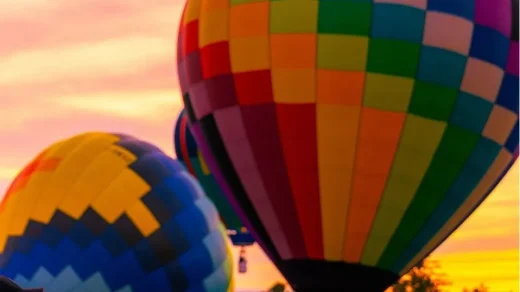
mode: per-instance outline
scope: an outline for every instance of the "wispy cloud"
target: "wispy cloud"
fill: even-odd
[[[9,70],[0,70],[0,86],[20,83],[28,85],[32,82],[52,82],[63,78],[80,77],[86,78],[100,74],[111,76],[132,73],[147,69],[158,62],[173,62],[173,42],[159,38],[140,36],[132,36],[120,39],[113,39],[85,45],[73,45],[53,49],[25,51],[0,60],[0,68],[9,68]]]

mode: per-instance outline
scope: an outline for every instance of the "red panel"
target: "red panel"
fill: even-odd
[[[273,102],[273,94],[272,89],[271,74],[270,70],[263,70],[259,71],[253,71],[235,74],[234,79],[235,84],[236,94],[238,98],[238,102],[242,105],[249,104],[260,104]]]
[[[310,258],[323,259],[323,254],[319,184],[317,148],[316,129],[316,113],[315,104],[278,104],[276,105],[281,141],[286,165],[292,189],[292,194],[297,210],[307,250],[307,254]]]
[[[216,110],[230,107],[234,106],[238,104],[237,98],[235,92],[234,80],[232,75],[221,75],[205,81],[206,92],[211,104],[212,112]]]
[[[222,75],[226,75],[231,74],[231,67],[229,55],[229,46],[228,42],[218,42],[205,47],[200,50],[201,58],[202,70],[202,74],[204,79],[208,79],[215,76]]]
[[[279,216],[280,224],[287,238],[292,253],[297,259],[306,257],[305,246],[295,205],[292,196],[280,141],[278,134],[278,124],[276,116],[276,109],[274,104],[265,104],[263,105],[245,106],[241,107],[244,124],[257,166],[270,200],[277,215]]]
[[[198,20],[194,21],[190,22],[183,27],[185,28],[181,28],[182,38],[179,37],[180,40],[182,40],[182,50],[181,48],[182,56],[184,57],[193,52],[199,49],[198,34],[199,27]]]

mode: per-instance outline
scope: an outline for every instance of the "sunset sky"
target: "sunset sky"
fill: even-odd
[[[0,3],[0,197],[21,167],[41,150],[55,141],[81,132],[96,130],[127,133],[156,144],[169,154],[173,155],[172,131],[176,116],[182,107],[176,75],[175,59],[177,26],[184,2],[180,0],[9,0]],[[463,286],[477,286],[482,280],[495,292],[518,291],[518,205],[519,181],[518,162],[488,199],[460,229],[434,253],[453,283],[451,291],[461,291]],[[239,289],[265,289],[282,277],[257,246],[249,250],[250,270],[247,275],[236,275]]]

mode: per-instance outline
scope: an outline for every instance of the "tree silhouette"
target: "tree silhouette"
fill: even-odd
[[[269,288],[267,292],[284,292],[285,290],[285,285],[282,283],[278,283],[274,284],[271,288]]]
[[[397,283],[387,290],[387,292],[391,291],[396,292],[441,292],[443,288],[452,284],[447,279],[446,274],[439,272],[440,266],[439,261],[429,260],[427,259],[422,261],[417,265],[408,273],[401,278]]]
[[[489,292],[489,288],[483,283],[482,282],[479,286],[471,289],[464,288],[463,292]]]

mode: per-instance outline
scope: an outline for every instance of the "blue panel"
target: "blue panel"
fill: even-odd
[[[227,244],[221,234],[219,230],[215,230],[204,239],[204,244],[209,252],[211,259],[213,267],[218,267],[224,262],[226,258],[225,256],[227,248]]]
[[[114,228],[115,227],[111,226],[106,229],[101,238],[104,247],[109,251],[112,256],[118,256],[129,249],[129,248],[125,241],[121,236]]]
[[[179,291],[184,291],[188,288],[190,284],[185,275],[192,271],[184,271],[182,266],[181,266],[180,262],[176,261],[174,261],[165,266],[166,273],[172,287],[175,288],[172,290],[176,292]]]
[[[164,156],[158,157],[158,161],[165,167],[171,171],[169,172],[173,175],[185,172],[187,172],[186,168],[185,167],[182,163],[177,160],[175,160],[168,156]]]
[[[109,262],[105,263],[101,269],[101,273],[107,285],[113,290],[121,288],[128,283],[129,279],[138,278],[144,276],[144,273],[139,264],[137,259],[132,251],[127,251],[121,256]],[[122,266],[125,269],[121,269]]]
[[[373,4],[372,29],[371,35],[375,38],[382,38],[395,39],[417,43],[421,43],[423,36],[423,31],[425,19],[425,12],[426,11],[409,6],[390,4]]]
[[[173,246],[174,249],[179,253],[183,253],[190,249],[190,242],[186,237],[182,225],[184,225],[184,222],[178,222],[175,217],[163,224],[163,229],[169,241]]]
[[[511,133],[505,144],[505,147],[509,152],[514,153],[519,144],[519,124],[518,119]]]
[[[153,186],[161,183],[167,177],[171,176],[170,169],[166,168],[162,164],[157,158],[165,155],[158,152],[145,155],[133,163],[130,167],[133,171],[139,175],[143,180],[147,182],[149,186]]]
[[[51,284],[46,286],[45,292],[57,292],[68,291],[78,285],[82,282],[81,280],[72,268],[69,266],[62,271],[60,273]]]
[[[223,266],[219,266],[210,276],[205,279],[204,283],[204,287],[205,287],[204,291],[208,291],[212,289],[214,289],[220,291],[226,291],[229,285],[229,277],[225,270],[224,271]]]
[[[51,274],[56,275],[65,267],[73,256],[80,252],[80,248],[69,238],[65,237],[60,243],[57,248],[53,251],[49,258],[43,263],[47,269]]]
[[[116,145],[118,145],[124,148],[136,156],[138,159],[147,154],[151,152],[158,152],[163,153],[160,149],[155,146],[145,142],[137,140],[122,140],[116,143]]]
[[[10,260],[4,268],[2,274],[9,278],[13,279],[15,275],[19,273],[19,270],[23,264],[24,260],[24,256],[20,254],[15,252],[16,253],[13,253],[10,259]]]
[[[164,204],[168,209],[172,215],[178,214],[185,206],[190,206],[194,200],[189,196],[181,192],[174,191],[175,181],[171,178],[167,178],[169,179],[164,180],[160,185],[154,186],[152,191],[158,195],[164,203]]]
[[[156,291],[167,292],[171,291],[171,285],[163,268],[161,268],[148,275],[145,279],[140,279],[133,287],[135,292],[145,292]]]
[[[182,236],[188,240],[192,245],[197,243],[201,241],[205,237],[209,230],[208,225],[206,221],[204,216],[196,205],[193,206],[184,210],[180,214],[176,216],[176,220],[182,229]],[[186,220],[189,218],[191,220]]]
[[[445,196],[443,200],[429,219],[424,225],[421,230],[393,266],[392,271],[399,273],[413,258],[435,235],[442,227],[453,215],[475,188],[486,173],[494,161],[502,146],[482,136],[477,143],[466,164],[459,175],[457,179]]]
[[[212,273],[213,269],[213,265],[211,261],[210,254],[205,245],[203,244],[199,244],[191,249],[186,253],[179,258],[179,263],[183,270],[188,272],[185,275],[187,279],[191,286],[197,284],[207,276]]]
[[[29,256],[31,258],[36,262],[39,263],[38,267],[40,267],[40,263],[46,260],[52,252],[49,247],[44,244],[40,242],[36,242]],[[26,275],[31,278],[33,277],[36,270],[31,273],[27,273]]]
[[[25,257],[23,266],[19,267],[18,273],[22,275],[26,278],[28,279],[32,278],[37,269],[40,267],[40,262],[35,258],[30,256],[30,255]]]
[[[39,287],[43,286],[53,280],[54,278],[45,268],[41,267],[40,267],[36,272],[32,279],[30,281],[29,286],[32,287]]]
[[[83,252],[77,256],[72,260],[70,260],[70,266],[74,267],[74,270],[78,277],[84,280],[88,279],[91,276],[98,270],[98,266],[96,265],[94,261],[87,256],[85,252]]]
[[[25,288],[30,288],[29,285],[29,280],[23,276],[19,275],[18,275],[13,279],[20,287]]]
[[[503,78],[499,94],[497,98],[496,103],[518,114],[519,108],[519,77],[508,74],[505,74],[504,78]]]
[[[458,89],[460,86],[465,70],[467,59],[466,57],[460,54],[442,49],[429,46],[423,46],[422,49],[418,68],[417,79],[435,84]]]
[[[155,255],[151,247],[148,243],[147,239],[143,239],[137,244],[134,249],[135,256],[136,256],[140,266],[145,272],[150,272],[159,267],[160,265],[158,258]]]
[[[509,50],[509,39],[507,38],[497,31],[490,28],[475,24],[470,52],[470,56],[486,61],[503,69],[505,66],[507,61]]]
[[[493,104],[487,100],[464,92],[460,92],[450,118],[450,124],[453,124],[473,132],[474,133],[481,133],[485,126],[488,120],[493,107]]]
[[[76,243],[82,248],[86,248],[92,244],[96,239],[90,230],[82,223],[78,221],[73,226],[70,230],[68,236]]]
[[[432,11],[436,11],[446,13],[465,18],[473,22],[474,17],[475,13],[475,6],[474,1],[456,0],[451,1],[441,0],[428,0],[427,10]]]
[[[171,179],[167,181],[174,190],[179,197],[183,197],[183,200],[188,200],[192,202],[196,200],[201,197],[206,196],[202,188],[193,176],[186,172],[185,172],[174,175]]]
[[[84,288],[80,291],[83,292],[94,292],[92,291],[101,292],[108,292],[113,291],[108,286],[100,273],[96,273],[86,281],[85,282],[82,286]],[[79,291],[73,291],[76,292],[81,292]]]

